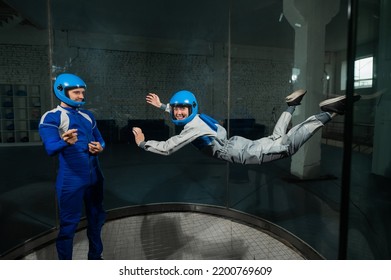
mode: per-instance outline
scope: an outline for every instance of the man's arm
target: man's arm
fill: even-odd
[[[133,126],[132,131],[134,135],[136,144],[137,144],[139,147],[142,142],[145,142],[145,137],[141,129],[142,128],[134,127]]]
[[[58,131],[58,127],[53,126],[45,124],[41,124],[39,128],[39,132],[45,148],[48,154],[48,155],[52,156],[60,152],[65,148],[76,143],[77,139],[77,129],[72,129],[67,131],[60,136]]]
[[[148,93],[148,95],[146,97],[146,101],[147,103],[152,105],[167,112],[169,112],[169,104],[166,105],[166,104],[161,103],[160,99],[158,95],[154,93]]]
[[[97,126],[95,119],[94,118],[94,122],[95,124],[93,128],[93,134],[95,141],[91,141],[88,145],[89,149],[89,152],[92,154],[97,154],[102,153],[105,147],[105,142]]]
[[[65,148],[76,143],[78,139],[77,136],[77,129],[71,129],[62,133],[60,136],[59,131],[59,124],[60,118],[59,113],[46,113],[42,116],[39,127],[39,133],[43,142],[45,148],[49,156],[55,155],[60,152]]]
[[[171,137],[165,141],[160,141],[150,140],[146,141],[141,129],[139,128],[133,128],[133,133],[135,137],[136,144],[141,148],[147,151],[167,156],[172,154],[193,141],[197,138],[201,136],[208,135],[212,136],[216,133],[208,127],[203,121],[196,117],[184,127],[180,134]]]

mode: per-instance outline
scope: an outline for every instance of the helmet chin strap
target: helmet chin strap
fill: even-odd
[[[70,107],[74,108],[78,108],[82,107],[85,103],[84,99],[80,102],[69,99],[66,101],[67,100],[62,100],[62,104],[63,103]]]

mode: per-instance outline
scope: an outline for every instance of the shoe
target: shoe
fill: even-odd
[[[336,113],[342,116],[345,112],[346,102],[346,96],[344,95],[345,96],[341,96],[325,100],[320,103],[319,106],[322,111],[332,113]],[[353,97],[353,102],[360,100],[361,96],[355,94]]]
[[[285,100],[289,107],[290,106],[296,106],[302,104],[300,103],[302,99],[306,93],[308,91],[301,89],[294,92],[286,97]]]
[[[102,256],[97,256],[99,257],[88,257],[88,260],[104,260]]]

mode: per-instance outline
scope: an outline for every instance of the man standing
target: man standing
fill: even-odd
[[[88,221],[87,232],[89,243],[88,259],[102,259],[103,244],[101,238],[101,230],[105,220],[106,214],[103,207],[103,184],[104,178],[99,165],[98,154],[104,150],[105,143],[99,131],[93,114],[89,111],[81,108],[85,103],[84,97],[87,86],[83,80],[74,74],[61,74],[56,78],[53,88],[55,95],[61,102],[57,107],[45,113],[41,118],[39,126],[39,132],[48,155],[59,157],[59,165],[56,182],[56,192],[59,210],[60,226],[56,242],[56,246],[59,259],[72,259],[73,247],[73,241],[82,213],[83,201],[85,206],[85,213]]]

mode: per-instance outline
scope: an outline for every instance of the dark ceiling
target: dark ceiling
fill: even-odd
[[[210,41],[227,42],[230,30],[231,43],[293,49],[294,44],[294,30],[282,15],[283,9],[283,0],[232,0],[230,9],[227,0],[145,0],[141,1],[129,0],[112,0],[108,1],[98,0],[52,0],[50,5],[52,28],[59,30],[72,30],[90,32],[128,35],[133,36],[187,40],[193,39]],[[5,12],[0,13],[0,21],[4,21],[9,8],[26,23],[27,22],[40,29],[46,29],[48,25],[48,9],[47,0],[0,0],[0,9]],[[347,0],[340,0],[340,11],[326,27],[326,50],[330,51],[345,50],[347,40]],[[360,43],[365,43],[374,39],[377,30],[378,10],[378,0],[360,0],[360,14],[362,20],[367,20],[362,32],[358,32],[358,39]]]

